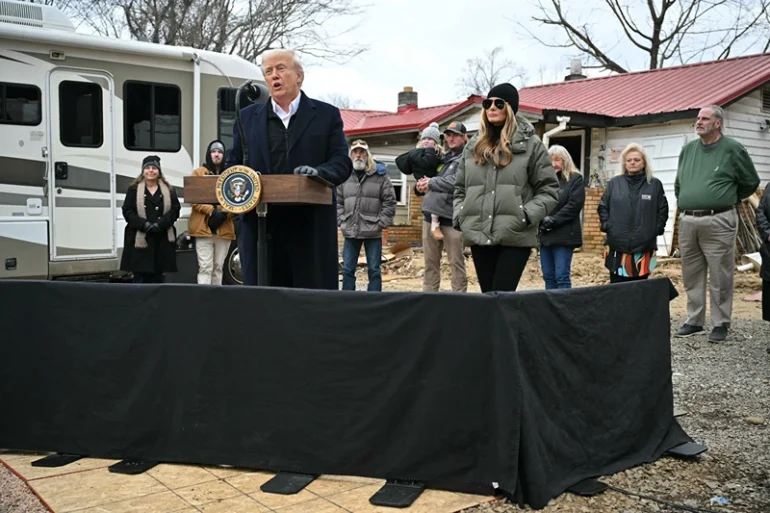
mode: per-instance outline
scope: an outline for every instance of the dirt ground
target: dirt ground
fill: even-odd
[[[383,265],[383,290],[418,291],[422,290],[422,278],[424,266],[422,254],[418,248],[413,256],[396,259]],[[761,301],[747,301],[743,299],[761,291],[761,280],[757,272],[735,272],[733,313],[735,317],[761,319]],[[573,287],[599,285],[609,283],[609,275],[599,254],[575,253],[572,265],[572,279]],[[680,259],[658,259],[658,267],[653,273],[652,278],[668,277],[680,294],[670,305],[672,316],[686,315],[686,296],[681,276]],[[519,290],[545,289],[537,253],[533,251],[519,286]],[[469,256],[466,260],[466,266],[469,284],[469,292],[480,292],[472,260]],[[442,262],[442,277],[441,290],[451,291],[449,279],[451,275],[448,262],[445,256]],[[357,275],[357,288],[364,288],[367,282],[365,268],[359,268]]]

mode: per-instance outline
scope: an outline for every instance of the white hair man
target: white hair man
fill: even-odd
[[[264,174],[295,174],[316,177],[335,187],[347,181],[352,169],[339,108],[308,97],[301,89],[304,79],[304,68],[294,50],[279,49],[265,52],[262,56],[261,67],[271,97],[266,103],[250,105],[241,111],[245,141],[241,140],[238,127],[234,127],[233,148],[226,167],[241,163],[243,146],[248,147],[249,161],[244,164]],[[268,251],[269,285],[292,288],[339,289],[336,211],[334,205],[319,205],[274,206],[267,217],[269,244]],[[239,247],[245,285],[257,285],[257,214],[253,210],[240,216]]]
[[[381,269],[382,247],[382,230],[391,225],[394,219],[397,202],[394,187],[388,175],[387,166],[374,160],[366,142],[362,140],[352,142],[350,154],[354,171],[346,182],[337,188],[337,214],[339,227],[344,237],[343,254],[343,290],[355,290],[355,273],[362,244],[366,254],[368,274],[368,291],[382,291]]]
[[[755,193],[760,182],[756,169],[745,147],[735,140],[723,134],[724,113],[721,107],[712,105],[700,109],[696,122],[696,132],[699,138],[686,144],[680,152],[675,187],[675,193],[680,211],[679,240],[682,262],[682,274],[687,297],[687,321],[674,335],[678,337],[688,337],[704,331],[707,275],[710,286],[710,309],[712,329],[708,339],[713,342],[725,341],[731,321],[736,238],[739,219],[735,206],[744,199]]]

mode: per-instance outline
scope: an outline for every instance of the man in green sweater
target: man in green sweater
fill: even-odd
[[[686,337],[704,332],[707,274],[710,282],[710,310],[713,329],[708,338],[713,342],[725,341],[731,321],[738,213],[735,206],[755,192],[760,182],[756,169],[746,149],[737,141],[722,134],[725,113],[718,105],[701,108],[696,123],[696,132],[699,138],[686,144],[680,152],[675,187],[675,192],[680,212],[679,237],[683,280],[687,296],[687,322],[675,333],[676,337]]]

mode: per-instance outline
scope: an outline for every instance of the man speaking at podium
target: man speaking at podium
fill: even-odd
[[[343,123],[339,109],[326,103],[309,98],[301,89],[304,77],[302,64],[293,50],[281,49],[264,52],[262,56],[262,71],[271,96],[267,103],[248,106],[240,112],[250,161],[243,164],[262,174],[287,174],[316,175],[336,187],[348,179],[352,171],[352,163],[348,155],[348,147],[343,131]],[[268,247],[268,286],[338,290],[338,250],[335,200],[329,205],[269,205],[267,219]],[[242,215],[240,221],[239,246],[244,285],[257,285],[257,249],[258,227],[256,209]],[[226,167],[242,164],[242,143],[237,124],[234,129],[233,148]]]

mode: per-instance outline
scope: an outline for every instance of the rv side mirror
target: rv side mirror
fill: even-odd
[[[68,164],[65,162],[55,162],[55,180],[66,180],[68,177]]]

